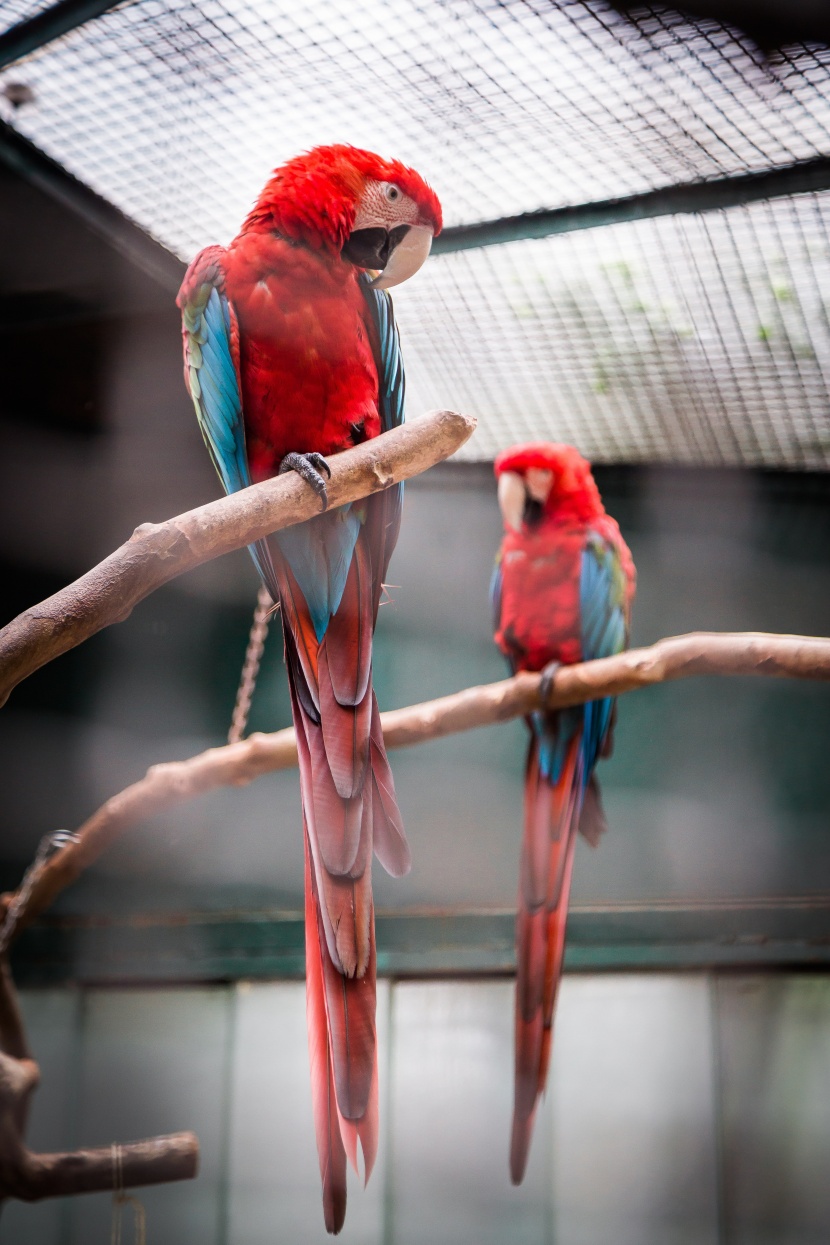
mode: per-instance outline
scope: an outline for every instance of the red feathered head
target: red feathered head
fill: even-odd
[[[312,248],[337,254],[361,268],[381,270],[375,284],[381,289],[398,283],[414,273],[426,259],[432,239],[442,228],[441,206],[435,194],[419,174],[396,160],[385,160],[371,152],[345,145],[320,146],[290,160],[274,171],[243,228],[274,228],[283,236]]]
[[[506,524],[519,531],[529,502],[536,503],[537,512],[563,518],[588,519],[603,512],[603,506],[588,462],[574,447],[561,443],[540,442],[511,447],[498,455],[493,468],[499,483],[499,502]]]

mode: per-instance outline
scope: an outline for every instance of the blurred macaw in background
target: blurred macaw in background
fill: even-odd
[[[383,582],[398,533],[402,493],[399,486],[327,512],[325,457],[376,436],[403,422],[404,381],[398,334],[387,289],[417,272],[442,224],[439,201],[420,175],[401,164],[349,146],[319,147],[277,168],[230,246],[208,246],[190,265],[177,300],[182,312],[186,383],[217,472],[229,493],[285,470],[295,470],[319,492],[324,514],[250,547],[262,580],[281,608],[291,697],[298,745],[305,842],[307,1002],[313,1105],[327,1230],[336,1234],[345,1220],[347,1154],[356,1169],[359,1138],[368,1180],[378,1143],[374,917],[371,889],[371,852],[396,877],[408,871],[410,860],[371,682],[372,640]]]
[[[617,654],[628,646],[630,613],[636,580],[634,564],[615,520],[606,514],[587,461],[573,448],[563,444],[539,443],[513,447],[498,455],[494,466],[505,529],[492,582],[496,642],[514,671],[545,671],[549,681],[558,666]],[[523,1181],[536,1108],[545,1087],[550,1054],[554,1008],[563,959],[569,893],[577,829],[595,846],[606,826],[594,770],[597,759],[610,754],[616,705],[612,697],[553,712],[536,712],[529,717],[530,738],[525,777],[525,803],[516,933],[515,1092],[509,1168],[514,1185]]]

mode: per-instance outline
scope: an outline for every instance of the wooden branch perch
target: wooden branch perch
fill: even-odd
[[[204,562],[255,541],[275,531],[300,522],[319,512],[319,501],[309,486],[293,473],[271,479],[158,524],[145,524],[137,528],[130,539],[92,570],[45,601],[24,612],[0,631],[0,706],[16,685],[38,668],[110,624],[124,620],[140,600],[171,579]],[[477,424],[474,418],[447,411],[435,411],[329,459],[332,475],[327,487],[331,507],[357,500],[420,473],[452,454],[468,439]]]
[[[651,647],[558,670],[543,704],[538,674],[527,674],[381,715],[388,748],[408,746],[456,732],[503,721],[545,707],[553,709],[693,675],[759,675],[830,680],[830,639],[767,634],[695,634],[664,639]],[[186,761],[156,765],[139,781],[109,800],[78,830],[78,840],[49,857],[31,879],[31,888],[18,913],[16,929],[20,929],[100,855],[114,838],[131,824],[220,785],[242,785],[267,772],[297,764],[295,732],[286,729],[271,735],[257,734],[242,742],[207,751]],[[0,1197],[37,1198],[112,1189],[115,1181],[113,1148],[36,1155],[26,1150],[23,1141],[29,1098],[39,1079],[39,1070],[30,1056],[8,967],[0,960]],[[196,1175],[199,1143],[192,1133],[181,1133],[119,1147],[119,1183],[125,1187],[177,1180]],[[6,910],[12,897],[3,897]]]
[[[11,1197],[27,1201],[92,1192],[112,1192],[115,1181],[113,1150],[111,1146],[57,1153],[33,1153],[20,1144],[10,1165],[3,1126],[0,1122],[0,1162],[2,1169],[0,1180],[0,1198]],[[122,1144],[118,1148],[120,1168],[119,1177],[120,1185],[125,1188],[172,1182],[193,1178],[198,1174],[199,1142],[191,1131]],[[6,1111],[7,1056],[0,1055],[0,1121]]]
[[[194,1133],[185,1132],[117,1146],[115,1153],[112,1146],[61,1153],[31,1153],[23,1143],[29,1100],[40,1079],[39,1069],[28,1050],[12,979],[5,959],[0,962],[0,1200],[11,1197],[29,1201],[71,1194],[113,1190],[117,1182],[120,1188],[174,1181],[195,1177],[198,1168],[199,1146]]]
[[[439,699],[381,714],[384,736],[388,748],[404,747],[517,717],[544,707],[554,709],[694,675],[754,675],[830,680],[830,639],[755,633],[694,633],[665,639],[649,647],[608,658],[561,668],[556,674],[547,701],[540,700],[540,674],[524,674],[489,685],[470,688]],[[297,765],[295,731],[288,729],[271,734],[255,733],[242,742],[211,749],[185,761],[164,763],[151,767],[144,778],[112,797],[79,828],[77,841],[52,856],[35,878],[27,902],[20,909],[17,929],[22,928],[101,855],[108,845],[130,825],[222,785],[244,785],[269,772]]]

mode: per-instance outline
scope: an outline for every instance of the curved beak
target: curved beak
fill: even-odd
[[[500,475],[498,483],[498,502],[506,525],[519,532],[521,528],[527,497],[524,482],[522,476],[515,472],[505,471]]]
[[[409,227],[401,240],[391,253],[383,271],[372,282],[373,287],[379,289],[387,289],[403,282],[416,273],[428,257],[433,237],[433,229],[428,226],[414,225]]]

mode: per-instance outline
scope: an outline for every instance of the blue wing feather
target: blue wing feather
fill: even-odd
[[[498,632],[501,628],[501,619],[503,584],[503,576],[501,558],[499,553],[494,564],[489,587],[489,595],[494,632]],[[511,670],[515,675],[515,667],[513,662],[507,658]]]
[[[582,624],[582,654],[586,661],[617,654],[625,648],[627,628],[624,599],[621,592],[622,576],[618,552],[610,543],[596,533],[589,533],[582,557],[580,588],[580,604]],[[610,724],[614,700],[610,697],[588,703],[584,708],[583,749],[584,769],[586,782],[595,764]]]
[[[241,397],[232,345],[231,310],[227,297],[217,283],[219,276],[217,271],[215,281],[207,280],[200,287],[196,298],[185,305],[183,311],[190,390],[201,431],[215,468],[227,493],[238,491],[251,483],[247,459]],[[277,597],[276,580],[267,544],[261,541],[248,547],[260,575],[275,601]]]
[[[621,593],[622,574],[616,549],[596,533],[590,532],[581,558],[580,591],[581,639],[583,660],[591,660],[620,652],[625,648],[627,628],[624,603]],[[540,771],[554,783],[558,780],[571,738],[582,729],[582,756],[581,779],[584,790],[599,755],[611,722],[614,699],[609,697],[559,711],[555,715],[533,714],[533,726],[539,742]]]
[[[373,288],[367,273],[361,276],[361,285],[368,313],[376,331],[377,340],[376,363],[378,369],[379,395],[378,401],[381,430],[385,432],[403,424],[405,417],[405,376],[399,334],[394,316],[391,297],[386,291]],[[403,483],[398,483],[371,500],[382,509],[380,547],[374,551],[380,579],[385,577],[391,555],[396,543],[400,526],[403,498]]]
[[[295,526],[286,528],[274,535],[294,575],[306,601],[317,638],[321,640],[342,598],[348,571],[361,525],[360,516],[350,503]]]
[[[225,296],[213,287],[204,311],[205,338],[199,375],[202,391],[202,429],[213,448],[219,465],[220,476],[227,492],[233,492],[249,485],[251,481],[247,463],[241,401],[230,344],[229,310]]]
[[[367,307],[377,330],[379,345],[378,371],[379,389],[379,412],[382,431],[387,431],[404,423],[405,393],[405,377],[399,335],[394,316],[391,298],[386,291],[373,288],[369,275],[363,274],[361,284]]]

